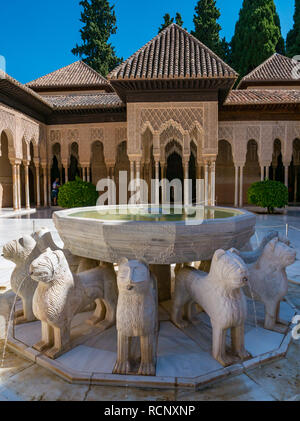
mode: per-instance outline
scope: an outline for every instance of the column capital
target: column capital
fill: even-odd
[[[40,159],[38,158],[34,158],[33,161],[35,166],[38,167],[40,166]]]
[[[20,165],[22,164],[22,160],[18,158],[10,158],[10,161],[11,165]]]
[[[30,160],[24,160],[22,161],[24,166],[27,167],[30,165]]]

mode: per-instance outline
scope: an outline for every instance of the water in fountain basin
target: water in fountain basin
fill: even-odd
[[[28,277],[26,276],[22,281],[19,286],[14,299],[13,305],[12,305],[8,321],[6,334],[5,337],[4,346],[1,363],[0,368],[2,368],[4,367],[4,363],[7,346],[9,333],[11,323],[13,319],[16,302],[18,298],[19,293],[23,284]]]

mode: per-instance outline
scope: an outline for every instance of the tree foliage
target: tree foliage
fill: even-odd
[[[263,208],[267,208],[268,213],[273,213],[275,208],[282,208],[288,205],[288,198],[289,196],[288,189],[283,183],[276,181],[268,180],[264,180],[266,181],[256,182],[250,187],[248,191],[248,201],[249,203]]]
[[[177,11],[175,18],[170,16],[170,14],[165,14],[163,18],[163,22],[161,26],[159,27],[158,32],[159,33],[161,32],[175,21],[176,24],[182,27],[183,25],[183,20],[181,14],[178,12]]]
[[[95,206],[97,202],[99,196],[95,186],[91,183],[85,182],[77,176],[75,181],[68,182],[59,188],[58,201],[58,205],[63,208],[73,208],[82,207]]]
[[[286,46],[287,51],[287,55],[292,58],[297,55],[300,55],[300,0],[295,0],[295,4],[294,23],[293,28],[291,29],[287,35]]]
[[[244,0],[239,15],[239,19],[235,28],[235,33],[231,41],[232,55],[232,65],[240,74],[240,76],[244,76],[250,72],[277,51],[278,52],[284,53],[284,41],[281,34],[280,24],[280,20],[273,0]]]
[[[230,47],[224,38],[220,41],[220,35],[221,27],[218,22],[221,15],[220,10],[217,8],[215,0],[201,0],[196,3],[194,18],[193,21],[194,22],[195,30],[190,33],[194,36],[224,60],[228,62],[230,61]]]
[[[84,25],[80,31],[82,40],[82,44],[75,47],[72,51],[73,54],[80,57],[86,63],[102,75],[105,76],[112,70],[122,62],[122,60],[116,56],[115,49],[109,41],[111,35],[116,33],[117,28],[116,23],[116,17],[114,7],[110,5],[108,0],[83,0],[79,2],[83,9],[81,16],[81,21]]]

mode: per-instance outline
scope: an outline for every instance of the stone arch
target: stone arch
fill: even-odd
[[[151,123],[149,122],[151,121],[145,121],[142,126],[141,128],[141,132],[142,136],[146,131],[148,129],[152,134],[153,136],[155,132],[155,131]]]
[[[6,137],[8,144],[8,153],[9,159],[13,159],[16,158],[16,150],[14,141],[14,137],[12,132],[10,129],[6,128],[7,129],[3,129],[2,132],[0,130],[0,138],[1,140],[1,135],[4,133]],[[0,154],[1,152],[1,146],[0,148]]]
[[[13,206],[13,188],[12,169],[10,161],[10,153],[9,140],[5,130],[0,133],[1,148],[0,157],[0,208],[11,207]]]
[[[161,157],[163,162],[167,161],[166,160],[166,156],[165,154],[167,145],[169,142],[176,141],[180,146],[182,150],[182,154],[181,157],[183,156],[184,144],[184,132],[183,132],[178,128],[178,124],[177,123],[177,127],[172,125],[166,125],[164,129],[160,132],[160,141]]]
[[[261,170],[259,162],[259,145],[257,141],[253,139],[250,139],[247,144],[247,148],[246,161],[244,169],[244,186],[243,190],[244,194],[244,203],[247,203],[247,193],[249,188],[253,183],[261,180]]]
[[[167,178],[170,182],[175,179],[181,180],[183,186],[184,175],[183,162],[183,146],[176,140],[172,138],[165,146],[166,172],[161,167],[161,178]],[[171,191],[171,202],[173,201],[172,197],[173,191]]]
[[[233,156],[233,152],[232,143],[226,139],[221,139],[218,143],[218,153],[216,163],[216,200],[217,204],[228,205],[234,203],[235,181],[235,172]]]

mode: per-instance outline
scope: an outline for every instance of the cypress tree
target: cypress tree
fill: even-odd
[[[181,14],[177,12],[176,14],[175,21],[178,26],[182,27],[184,22],[183,21]]]
[[[235,28],[235,33],[231,42],[232,54],[232,65],[235,70],[239,72],[241,77],[246,75],[272,55],[278,49],[282,48],[279,16],[276,12],[276,8],[273,0],[244,0],[239,15],[239,19]]]
[[[168,14],[165,14],[163,18],[164,20],[164,21],[158,30],[159,34],[161,32],[170,25],[174,22],[174,18],[171,18],[170,14],[166,13]]]
[[[220,17],[220,10],[216,6],[216,0],[199,0],[195,8],[195,13],[193,21],[195,26],[195,30],[190,33],[214,52],[219,51],[220,43],[220,38],[219,34],[221,27],[217,21]]]
[[[217,8],[215,0],[201,0],[197,2],[195,9],[195,13],[193,21],[194,22],[195,30],[190,33],[224,60],[228,62],[230,61],[230,47],[225,38],[220,41],[220,35],[221,27],[218,22],[217,22],[221,15],[220,10]]]
[[[287,55],[292,58],[293,57],[297,55],[300,55],[300,0],[295,0],[295,4],[294,23],[293,28],[288,32],[286,43]]]
[[[174,18],[171,18],[170,14],[165,14],[163,18],[164,20],[164,21],[160,27],[158,31],[158,33],[159,33],[174,22]],[[182,27],[183,25],[183,20],[181,15],[178,11],[176,14],[175,21],[176,24]]]
[[[82,41],[81,45],[77,45],[72,51],[73,54],[80,57],[86,63],[102,75],[105,76],[123,61],[119,58],[116,55],[114,47],[108,42],[111,35],[116,33],[117,28],[114,7],[110,5],[108,0],[83,0],[79,3],[83,8],[80,21],[84,24],[82,29],[80,30]]]

